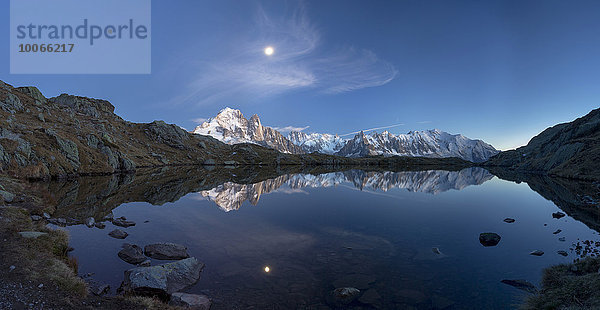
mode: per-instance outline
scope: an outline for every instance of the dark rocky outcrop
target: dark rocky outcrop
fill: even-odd
[[[514,150],[503,152],[491,158],[484,165],[504,167],[514,170],[543,173],[548,175],[587,180],[600,180],[600,135],[600,109],[595,109],[588,114],[571,122],[557,125],[549,128],[531,139],[527,145]]]

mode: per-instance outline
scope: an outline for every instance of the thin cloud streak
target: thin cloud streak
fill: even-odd
[[[353,135],[357,134],[361,132],[367,132],[377,130],[392,128],[406,125],[401,123],[402,124],[397,124],[386,126],[373,128],[361,130],[345,134],[341,135],[338,135],[341,137],[346,136]]]
[[[191,120],[193,121],[193,122],[197,124],[201,124],[208,120],[207,118],[196,118]]]
[[[288,132],[295,131],[299,132],[307,129],[311,126],[299,127],[290,126],[287,126],[283,127],[271,127],[274,129],[282,133],[286,133]]]
[[[352,47],[337,48],[332,50],[322,44],[321,35],[317,28],[308,18],[304,8],[301,3],[298,8],[291,14],[274,18],[261,8],[257,12],[253,29],[239,42],[234,42],[235,47],[229,54],[213,61],[200,63],[197,69],[200,74],[189,83],[187,92],[172,100],[181,103],[213,103],[232,98],[259,98],[301,89],[308,89],[327,94],[337,94],[387,84],[396,77],[398,71],[392,64],[378,58],[373,51]],[[266,46],[273,46],[274,54],[268,57],[263,51]]]

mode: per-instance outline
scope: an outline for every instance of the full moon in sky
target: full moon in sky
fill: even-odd
[[[274,48],[270,46],[269,46],[265,48],[264,51],[265,55],[270,56],[274,53]]]

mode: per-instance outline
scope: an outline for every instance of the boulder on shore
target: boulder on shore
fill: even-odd
[[[166,300],[170,294],[174,293],[196,283],[199,280],[201,272],[205,265],[192,257],[175,262],[149,267],[138,267],[125,271],[124,281],[121,286],[121,290],[127,293],[149,296],[156,296]]]
[[[184,307],[189,309],[200,310],[209,310],[212,304],[210,300],[207,296],[203,295],[191,294],[177,292],[172,294],[169,303],[169,305]]]

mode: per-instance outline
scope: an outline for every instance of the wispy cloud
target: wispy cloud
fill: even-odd
[[[187,93],[175,99],[181,103],[209,103],[242,96],[262,97],[300,89],[310,89],[323,93],[335,94],[384,85],[394,79],[398,71],[393,65],[379,58],[373,51],[354,47],[338,47],[331,50],[331,44],[323,44],[321,32],[308,18],[303,5],[299,5],[292,13],[285,16],[272,17],[263,8],[258,8],[254,22],[247,35],[234,44],[235,48],[226,56],[199,64],[197,71],[201,73],[189,84]],[[265,46],[272,46],[275,50],[273,55],[268,56],[263,53]]]
[[[418,121],[417,124],[428,124],[432,123],[432,121]]]
[[[307,129],[311,126],[299,127],[290,126],[286,126],[284,127],[271,127],[274,129],[282,133],[287,133],[293,131],[302,131]]]
[[[401,123],[400,124],[396,124],[387,126],[365,129],[353,132],[341,135],[340,136],[340,137],[358,134],[359,133],[362,131],[363,132],[367,132],[384,129],[392,128],[397,127],[405,125]]]
[[[209,119],[206,118],[196,118],[191,120],[193,121],[193,122],[197,124],[199,124],[203,123]]]

